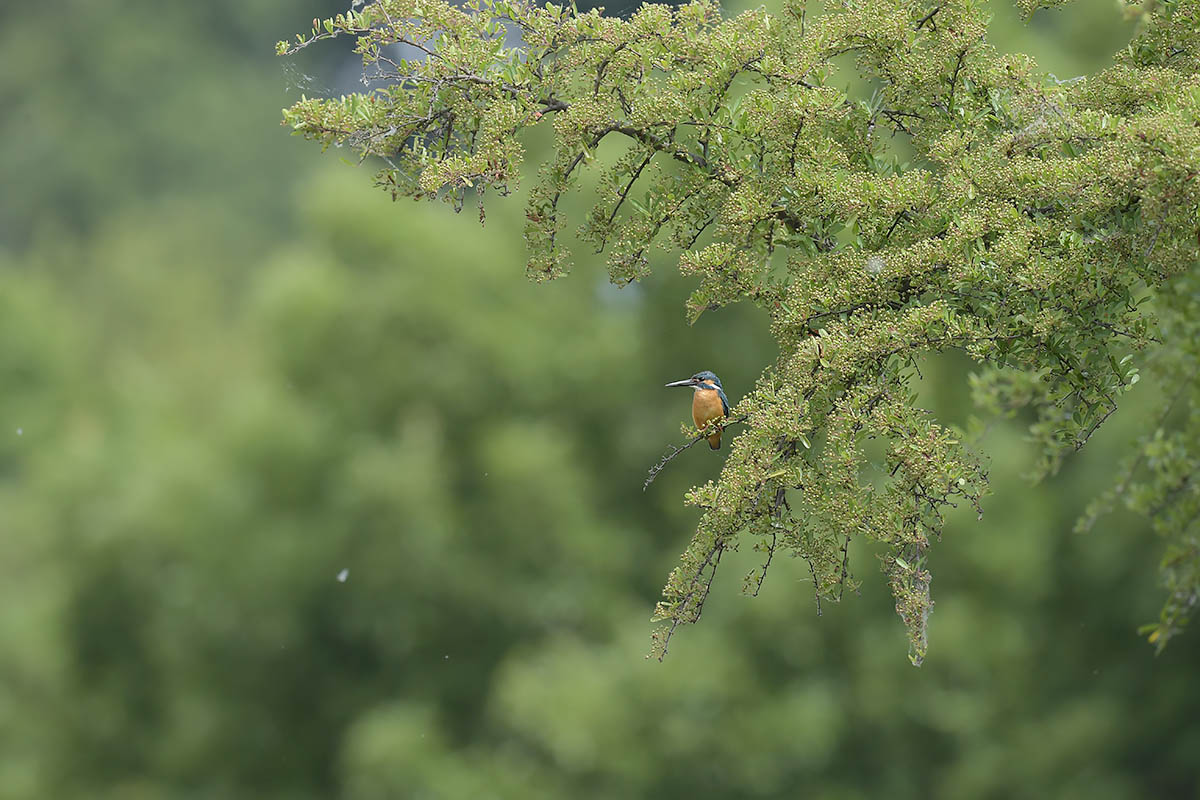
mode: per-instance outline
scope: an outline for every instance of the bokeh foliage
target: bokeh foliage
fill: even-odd
[[[522,209],[513,201],[490,208],[487,227],[427,205],[392,206],[335,157],[316,164],[301,143],[281,138],[275,110],[299,92],[263,46],[296,19],[334,10],[281,2],[200,4],[19,4],[0,10],[4,95],[63,117],[1,115],[4,174],[29,191],[6,194],[0,248],[0,557],[6,578],[0,586],[0,798],[766,797],[1179,796],[1195,789],[1197,639],[1184,635],[1156,659],[1133,632],[1156,612],[1159,542],[1139,518],[1119,509],[1084,536],[1069,532],[1085,503],[1103,490],[1161,393],[1148,375],[1085,450],[1037,488],[1023,482],[1039,456],[1024,438],[1029,412],[995,422],[984,438],[993,490],[983,522],[952,516],[937,552],[936,645],[920,672],[908,667],[886,587],[874,579],[816,619],[803,566],[786,560],[753,603],[738,598],[751,553],[734,553],[701,625],[661,664],[644,660],[648,612],[695,516],[677,500],[688,486],[715,475],[720,454],[690,450],[642,494],[644,471],[676,437],[687,401],[660,386],[704,366],[717,369],[737,400],[775,353],[765,321],[753,307],[732,306],[686,327],[679,307],[692,285],[662,260],[655,275],[620,292],[605,284],[598,262],[581,257],[572,278],[535,287],[520,280]],[[944,419],[970,426],[962,363],[932,359],[922,366],[921,401]],[[1060,46],[1094,37],[1065,14],[1020,30],[1012,50],[1040,36]],[[101,68],[69,70],[45,52],[95,53]],[[1108,6],[1095,6],[1092,20],[1120,31]],[[202,121],[178,111],[191,97],[206,106]],[[334,75],[334,63],[303,63],[302,71]],[[63,156],[26,160],[49,142]],[[851,558],[869,566],[875,551],[864,545]]]

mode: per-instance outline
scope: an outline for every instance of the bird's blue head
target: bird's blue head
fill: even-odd
[[[684,386],[696,388],[722,388],[721,382],[715,373],[706,370],[699,372],[687,379],[673,382],[666,384],[667,387],[673,387]]]

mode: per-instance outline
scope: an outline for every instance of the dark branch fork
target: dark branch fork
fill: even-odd
[[[958,54],[956,64],[951,77],[946,109],[948,114],[953,112],[954,101],[954,97],[959,75],[964,63],[965,57],[969,48],[963,48]]]
[[[927,24],[930,26],[931,30],[936,30],[936,23],[934,19],[939,12],[944,8],[944,4],[936,6],[916,23],[913,29],[919,31]]]

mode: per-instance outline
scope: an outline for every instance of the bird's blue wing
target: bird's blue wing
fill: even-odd
[[[723,390],[720,386],[716,386],[716,391],[717,390],[722,403],[725,417],[728,417],[730,412],[730,406],[726,396]]]

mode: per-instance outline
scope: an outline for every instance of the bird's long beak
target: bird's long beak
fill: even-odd
[[[665,384],[665,387],[671,387],[692,386],[696,383],[690,378],[681,380]]]

